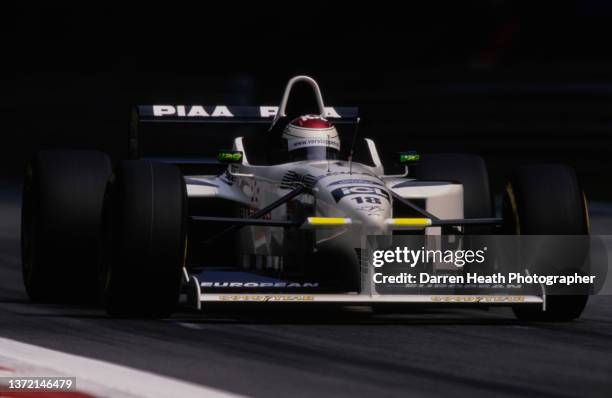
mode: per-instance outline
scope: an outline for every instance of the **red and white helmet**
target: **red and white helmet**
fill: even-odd
[[[287,140],[287,146],[291,160],[312,160],[337,159],[340,149],[340,140],[336,128],[326,119],[317,115],[305,115],[292,120],[285,128],[283,132],[282,138]]]

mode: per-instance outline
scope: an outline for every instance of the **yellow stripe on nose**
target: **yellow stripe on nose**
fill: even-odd
[[[426,227],[431,226],[432,222],[430,218],[391,218],[384,221],[388,225],[398,227],[405,227],[422,228]]]

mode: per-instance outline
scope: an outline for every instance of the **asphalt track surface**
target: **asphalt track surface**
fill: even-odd
[[[536,396],[543,397],[612,396],[612,296],[593,297],[580,321],[559,324],[527,324],[516,321],[508,309],[486,311],[467,309],[422,310],[403,315],[374,315],[365,309],[337,309],[311,310],[304,308],[285,310],[202,314],[183,310],[167,320],[154,321],[109,319],[98,308],[52,305],[34,305],[29,303],[22,286],[19,253],[19,196],[12,186],[9,194],[0,199],[0,218],[3,224],[0,235],[0,336],[77,355],[106,361],[248,396],[334,396]],[[592,206],[594,233],[612,232],[612,212],[605,206]]]

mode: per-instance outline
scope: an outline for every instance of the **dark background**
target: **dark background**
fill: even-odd
[[[132,367],[249,396],[450,396],[524,396],[555,397],[610,396],[612,309],[610,296],[592,297],[581,320],[569,323],[525,323],[516,321],[508,309],[485,311],[466,309],[418,309],[402,315],[301,309],[282,312],[270,310],[233,315],[222,312],[181,313],[161,322],[109,319],[96,308],[31,304],[23,291],[19,253],[20,205],[17,182],[27,157],[39,147],[103,148],[117,158],[127,155],[128,108],[137,103],[277,103],[288,77],[301,72],[319,79],[328,104],[361,106],[364,135],[378,137],[386,151],[405,149],[478,152],[487,158],[495,181],[501,181],[505,172],[523,162],[564,161],[575,166],[590,198],[611,200],[610,94],[612,90],[612,7],[609,1],[479,1],[455,0],[390,3],[353,1],[333,4],[257,2],[250,6],[226,1],[224,7],[151,1],[131,8],[10,8],[5,3],[0,10],[0,233],[0,318],[2,337]],[[609,235],[612,218],[609,203],[591,203],[592,235]],[[169,131],[168,140],[175,140],[181,132]]]
[[[309,74],[319,81],[328,105],[358,105],[361,109],[363,135],[377,138],[385,153],[404,148],[422,151],[466,151],[482,154],[490,164],[492,177],[498,189],[506,173],[520,163],[560,161],[574,165],[589,197],[602,200],[611,198],[610,94],[612,90],[612,5],[606,1],[518,2],[494,0],[442,2],[372,3],[353,2],[326,4],[255,3],[249,5],[227,2],[224,7],[174,3],[162,4],[146,3],[139,7],[22,7],[4,10],[0,21],[2,53],[0,108],[2,121],[1,170],[8,179],[17,179],[28,156],[36,149],[56,147],[103,149],[117,159],[126,155],[129,107],[137,103],[278,104],[286,80],[296,74]],[[179,133],[170,131],[168,140]]]

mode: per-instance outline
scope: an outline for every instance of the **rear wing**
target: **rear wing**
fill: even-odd
[[[129,158],[134,159],[145,156],[178,160],[180,158],[206,158],[216,154],[206,152],[230,147],[236,136],[250,137],[264,134],[275,126],[279,126],[278,122],[289,117],[286,111],[291,90],[296,83],[303,82],[311,86],[318,106],[318,114],[329,119],[336,125],[355,125],[359,124],[358,107],[325,107],[319,85],[312,78],[305,76],[296,76],[289,81],[284,91],[280,106],[239,106],[217,105],[212,106],[200,105],[161,104],[136,106],[132,113],[129,137]],[[168,137],[167,132],[161,134],[158,128],[147,129],[157,133],[157,138],[150,141],[150,145],[143,145],[143,129],[145,125],[159,126],[164,124],[181,125],[187,126],[182,131],[188,130],[192,133],[174,134]],[[188,144],[190,138],[196,142]],[[266,130],[261,124],[269,126]],[[189,129],[189,124],[196,127]]]
[[[233,140],[236,136],[251,136],[255,134],[264,134],[269,130],[265,126],[271,126],[277,119],[279,106],[238,106],[218,105],[214,106],[198,105],[140,105],[133,108],[129,137],[129,158],[134,159],[144,156],[141,145],[142,136],[147,125],[158,125],[169,124],[175,127],[172,135],[168,135],[168,140],[179,140],[184,138],[174,133],[186,125],[199,124],[198,129],[201,133],[202,140],[208,143],[224,143],[230,147]],[[345,125],[356,125],[359,120],[357,107],[324,107],[325,117],[330,119],[334,124]],[[170,156],[181,158],[183,154],[175,153]],[[230,124],[234,126],[221,127],[223,124]],[[147,154],[149,155],[160,156],[160,154]]]
[[[271,124],[279,110],[279,106],[234,106],[218,105],[214,106],[194,105],[140,105],[134,110],[139,123],[158,123],[169,122],[192,123],[254,123]],[[324,116],[340,124],[349,124],[356,123],[358,116],[358,108],[352,107],[324,107]]]

